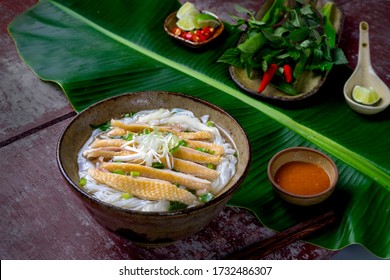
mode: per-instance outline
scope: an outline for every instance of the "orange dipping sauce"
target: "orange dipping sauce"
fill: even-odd
[[[323,168],[316,164],[307,162],[294,161],[285,164],[280,167],[277,171],[275,175],[275,180],[277,184],[287,191],[293,193],[301,195],[310,195],[319,193],[327,189],[330,185],[330,179],[328,174]]]

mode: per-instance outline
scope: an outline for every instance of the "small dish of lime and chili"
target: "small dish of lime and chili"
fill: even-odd
[[[167,18],[164,24],[164,28],[168,35],[188,46],[195,48],[203,46],[215,39],[222,33],[224,26],[222,22],[218,16],[208,11],[200,11],[191,2],[186,2],[179,10],[170,14]]]

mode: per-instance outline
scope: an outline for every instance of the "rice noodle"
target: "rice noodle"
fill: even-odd
[[[151,167],[156,163],[162,163],[162,158],[166,164],[165,168],[171,169],[175,169],[173,162],[174,152],[172,152],[179,144],[182,139],[173,132],[163,132],[159,130],[158,126],[171,127],[175,127],[174,131],[191,132],[198,132],[207,131],[213,135],[212,143],[223,147],[224,153],[221,157],[220,163],[214,168],[218,173],[218,178],[211,182],[211,192],[215,198],[225,187],[236,172],[237,156],[236,148],[230,136],[217,125],[208,126],[209,116],[205,115],[199,118],[195,117],[192,111],[176,108],[171,110],[163,109],[141,111],[129,116],[128,115],[116,121],[119,121],[125,124],[144,124],[149,126],[152,131],[148,131],[144,133],[132,133],[132,139],[125,142],[120,148],[127,151],[131,152],[131,154],[122,156],[115,156],[108,161],[136,162]],[[95,129],[90,137],[80,151],[78,156],[79,174],[80,178],[85,178],[86,183],[83,188],[97,198],[107,203],[128,209],[139,211],[168,211],[170,202],[166,200],[153,200],[141,199],[130,195],[124,196],[122,192],[107,186],[98,182],[87,173],[89,169],[99,167],[99,160],[84,157],[83,153],[89,150],[91,143],[97,139],[108,139],[112,137],[110,133],[104,132],[99,129]],[[207,190],[197,190],[195,194],[199,195],[207,193]],[[193,205],[200,204],[197,200]],[[111,126],[108,132],[114,129]],[[187,189],[184,185],[179,187]],[[226,142],[225,138],[230,141]]]

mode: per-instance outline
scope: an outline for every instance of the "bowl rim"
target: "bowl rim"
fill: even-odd
[[[284,194],[294,198],[303,199],[311,199],[323,196],[325,194],[333,190],[336,186],[338,181],[339,173],[337,166],[333,160],[329,156],[322,152],[316,149],[307,147],[298,146],[292,147],[284,149],[276,153],[269,161],[267,168],[267,172],[268,178],[271,183],[271,185]],[[315,153],[321,156],[327,160],[335,171],[335,177],[332,183],[326,189],[319,193],[308,195],[297,194],[292,192],[287,191],[278,184],[276,182],[273,176],[271,176],[271,167],[273,162],[280,156],[287,153],[291,152],[294,151],[305,151]]]
[[[131,214],[149,216],[160,216],[158,217],[187,215],[194,211],[202,211],[210,205],[217,204],[236,191],[241,184],[248,175],[251,163],[251,147],[248,136],[238,121],[237,121],[227,112],[218,106],[203,99],[182,93],[176,92],[153,90],[147,90],[145,91],[141,91],[129,92],[104,99],[93,104],[84,109],[75,116],[71,120],[62,131],[58,140],[56,150],[56,162],[61,174],[68,184],[81,198],[86,199],[103,206],[118,211],[122,211]],[[188,98],[196,102],[199,102],[225,115],[233,122],[243,135],[248,147],[248,161],[241,175],[232,186],[220,195],[210,201],[203,204],[183,209],[171,211],[138,211],[124,208],[110,204],[99,199],[81,188],[74,182],[72,180],[66,171],[62,163],[60,153],[62,142],[65,135],[70,126],[74,123],[86,112],[94,108],[99,106],[109,100],[124,98],[131,95],[143,95],[148,93],[159,93]]]

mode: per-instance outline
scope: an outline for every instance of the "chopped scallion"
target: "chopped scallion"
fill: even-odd
[[[147,135],[151,133],[151,130],[149,128],[145,128],[140,134],[141,135]]]
[[[153,168],[159,169],[163,169],[164,168],[164,164],[160,162],[153,162],[152,165]]]
[[[205,202],[211,201],[213,198],[214,197],[213,194],[209,193],[206,193],[206,194],[199,196],[200,201]]]
[[[178,152],[178,150],[180,146],[181,145],[178,145],[176,146],[171,149],[170,148],[170,153],[175,153],[177,150]]]
[[[214,127],[215,126],[214,122],[210,121],[208,121],[207,120],[206,125],[210,127]]]
[[[128,193],[122,193],[121,196],[123,199],[128,199],[133,197],[133,195]]]
[[[113,173],[123,175],[125,175],[125,172],[123,170],[119,169],[116,169],[111,172]]]
[[[180,202],[174,201],[170,201],[169,207],[169,211],[172,211],[179,210],[187,208],[187,205]]]
[[[85,177],[84,177],[80,179],[79,184],[80,186],[84,187],[86,185],[87,181]]]
[[[105,122],[107,123],[104,123],[96,125],[92,125],[91,123],[91,126],[90,124],[91,128],[95,129],[99,129],[103,131],[107,131],[111,126],[110,122]]]
[[[133,134],[130,132],[128,132],[124,137],[124,138],[126,141],[130,141],[133,140]]]
[[[184,140],[180,140],[178,144],[179,146],[183,146],[187,147],[188,145],[188,143]]]
[[[216,151],[212,150],[205,148],[201,147],[197,147],[196,150],[206,153],[211,154],[215,154],[215,152]]]
[[[211,169],[215,169],[215,167],[212,163],[208,163],[207,166],[207,167]]]
[[[123,116],[128,118],[129,117],[133,117],[134,113],[127,113]]]
[[[179,148],[180,146],[184,146],[187,147],[188,145],[188,143],[184,140],[180,140],[176,146],[171,149],[170,150],[171,154],[172,153],[176,152]]]

